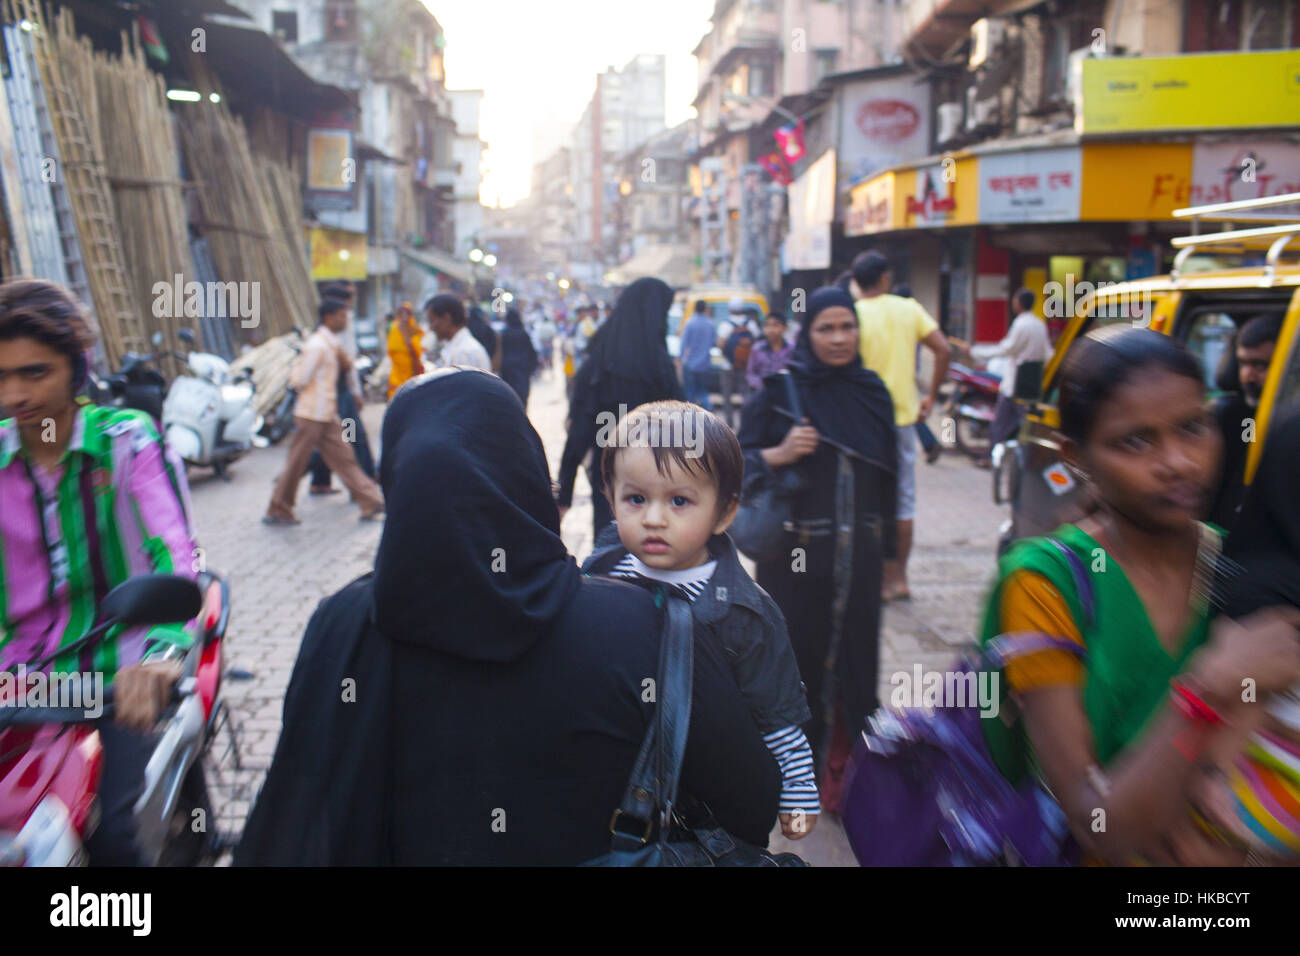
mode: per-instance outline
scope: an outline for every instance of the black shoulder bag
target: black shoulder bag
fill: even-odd
[[[728,532],[739,549],[754,561],[763,562],[780,556],[785,552],[786,534],[794,529],[793,516],[793,499],[806,486],[802,471],[794,466],[767,468],[748,477],[743,488],[741,504]],[[784,384],[791,412],[796,426],[802,422],[803,414],[800,399],[793,378],[787,370],[778,373]]]
[[[621,867],[808,866],[792,853],[774,854],[734,838],[710,818],[707,826],[690,828],[681,825],[674,811],[690,719],[693,673],[693,624],[690,606],[680,598],[668,597],[658,676],[658,699],[654,718],[645,735],[621,803],[610,820],[611,852],[583,865]],[[657,823],[659,833],[652,841]]]

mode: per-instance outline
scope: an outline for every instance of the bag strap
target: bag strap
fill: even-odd
[[[785,385],[788,403],[796,425],[801,424],[804,417],[801,400],[793,377],[788,370],[783,370],[778,373]]]
[[[660,652],[655,716],[645,734],[621,803],[611,818],[610,827],[613,851],[632,852],[648,843],[658,813],[661,841],[666,839],[673,806],[676,800],[690,717],[693,679],[693,621],[689,604],[682,599],[665,595],[666,609]],[[622,817],[637,821],[639,833],[617,828]]]

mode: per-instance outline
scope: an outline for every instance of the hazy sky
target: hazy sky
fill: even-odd
[[[611,66],[621,67],[639,53],[661,53],[667,56],[667,125],[688,119],[696,89],[696,63],[690,52],[708,29],[713,0],[423,0],[445,30],[447,41],[445,60],[447,86],[454,89],[479,88],[485,89],[480,136],[489,144],[482,201],[510,205],[529,192],[532,165],[567,140],[567,134],[594,93],[596,74]]]

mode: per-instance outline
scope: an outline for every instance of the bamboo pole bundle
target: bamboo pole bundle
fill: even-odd
[[[197,197],[203,220],[199,228],[207,237],[216,269],[225,281],[258,283],[260,306],[259,325],[249,338],[259,340],[288,331],[295,326],[312,327],[315,295],[304,261],[286,241],[266,176],[250,150],[244,126],[221,104],[203,104],[182,114],[180,124],[186,161],[197,183]]]
[[[134,304],[145,319],[148,334],[162,333],[164,355],[159,362],[169,376],[180,373],[180,364],[170,353],[182,347],[177,332],[182,328],[194,328],[194,318],[175,313],[170,293],[163,299],[154,295],[155,283],[172,284],[178,274],[184,282],[192,273],[179,153],[172,118],[165,95],[165,81],[149,68],[136,38],[122,34],[122,57],[91,52],[89,41],[84,38],[83,82],[92,84],[84,91],[87,104],[99,104],[94,116],[112,116],[112,123],[96,123],[113,193]],[[154,309],[156,298],[166,307]]]
[[[278,404],[288,385],[288,376],[302,342],[295,334],[288,334],[273,338],[244,354],[234,363],[232,371],[236,373],[241,370],[247,371],[255,386],[254,403],[259,414],[265,414]]]

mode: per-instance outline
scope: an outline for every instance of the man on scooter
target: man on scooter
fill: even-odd
[[[184,471],[169,459],[148,415],[134,410],[95,406],[76,399],[87,378],[87,353],[93,341],[82,306],[68,290],[45,280],[21,279],[0,284],[0,502],[0,669],[45,659],[78,639],[94,624],[99,603],[110,589],[136,574],[165,573],[194,578],[196,549],[191,529]],[[150,733],[182,672],[180,663],[194,638],[180,625],[112,631],[97,645],[55,657],[48,669],[55,673],[99,672],[114,689],[115,721],[100,724],[104,760],[100,791],[101,822],[86,844],[92,865],[132,865],[139,862],[132,808],[143,787],[144,768],[155,743]]]

